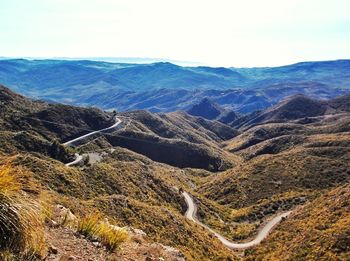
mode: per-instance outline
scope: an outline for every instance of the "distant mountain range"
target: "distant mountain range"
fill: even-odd
[[[106,109],[115,109],[121,111],[140,109],[146,109],[153,112],[167,112],[179,110],[187,110],[206,97],[227,109],[232,109],[241,113],[246,113],[266,108],[291,95],[301,94],[320,99],[330,99],[350,92],[350,60],[344,60],[317,62],[306,62],[280,67],[252,68],[194,67],[185,67],[166,62],[146,64],[126,63],[117,63],[83,60],[35,60],[14,59],[10,60],[0,60],[0,83],[8,86],[22,94],[39,99],[55,102],[85,106],[96,106]]]
[[[196,62],[179,60],[175,60],[163,58],[159,58],[137,57],[44,57],[10,57],[0,56],[0,60],[20,59],[33,60],[55,60],[78,61],[85,60],[101,62],[120,63],[142,64],[146,64],[164,62],[172,63],[177,65],[184,66],[199,66],[203,64]]]

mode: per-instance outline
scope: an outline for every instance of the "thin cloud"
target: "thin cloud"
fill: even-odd
[[[283,1],[271,0],[219,0],[213,1],[185,0],[172,1],[168,0],[72,0],[29,0],[25,1],[13,0],[2,4],[0,12],[0,32],[2,36],[0,43],[1,56],[98,57],[158,57],[186,61],[195,61],[210,65],[237,66],[260,66],[285,64],[305,60],[318,60],[344,58],[350,58],[350,31],[348,11],[350,8],[350,2],[346,0],[287,0]]]

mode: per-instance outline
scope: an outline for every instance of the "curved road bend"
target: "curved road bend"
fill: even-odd
[[[115,117],[116,121],[112,126],[102,129],[95,131],[89,133],[79,137],[63,143],[64,146],[69,146],[73,143],[79,140],[81,140],[97,133],[98,133],[112,129],[118,126],[122,121],[119,118]],[[65,164],[65,166],[70,166],[75,165],[80,162],[83,158],[81,154],[76,153],[75,156],[75,160],[71,162]]]
[[[276,225],[284,218],[288,216],[292,211],[285,212],[276,216],[271,220],[259,231],[257,236],[252,241],[241,243],[236,243],[228,240],[221,235],[216,232],[206,225],[200,222],[196,217],[197,207],[192,198],[187,192],[183,192],[182,194],[184,197],[187,204],[188,208],[185,214],[186,218],[198,224],[207,229],[211,232],[227,247],[231,249],[244,249],[249,248],[258,244],[267,237],[269,233],[273,228]]]
[[[100,130],[94,131],[79,137],[72,140],[68,141],[62,144],[65,146],[68,146],[77,141],[88,137],[97,133],[98,133],[112,129],[118,126],[122,121],[118,118],[116,116],[116,123],[115,123],[111,126]]]
[[[65,164],[65,166],[72,166],[77,164],[83,159],[82,155],[81,155],[77,153],[75,153],[75,160],[71,162]]]

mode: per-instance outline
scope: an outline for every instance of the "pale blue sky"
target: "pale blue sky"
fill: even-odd
[[[204,64],[220,66],[268,66],[288,64],[300,61],[340,59],[350,59],[350,0],[140,0],[0,0],[0,56],[23,57],[140,57],[165,58],[177,60],[199,62]]]

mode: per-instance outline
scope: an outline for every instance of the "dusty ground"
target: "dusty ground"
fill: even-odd
[[[56,251],[50,251],[49,255],[46,260],[58,261],[71,260],[97,261],[107,260],[108,254],[102,247],[96,247],[93,242],[90,241],[75,234],[72,230],[65,228],[60,227],[56,228],[52,228],[48,227],[46,231],[48,245],[56,249],[57,249],[57,254],[51,253]]]
[[[120,249],[113,253],[106,251],[104,247],[100,246],[97,242],[92,242],[75,233],[73,230],[67,228],[57,227],[46,227],[46,234],[47,242],[50,248],[49,253],[45,260],[50,261],[66,261],[70,260],[99,261],[157,261],[155,260],[163,261],[184,261],[183,255],[178,251],[170,247],[155,243],[149,243],[144,240],[146,239],[138,238],[133,238],[121,245]]]

